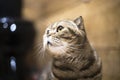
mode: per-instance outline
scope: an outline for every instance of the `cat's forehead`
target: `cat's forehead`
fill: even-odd
[[[72,27],[76,27],[76,25],[73,21],[67,20],[62,20],[57,22],[56,22],[52,24],[47,28],[52,29],[54,29],[58,27],[59,26],[70,27],[68,26]]]
[[[74,24],[73,21],[67,20],[61,20],[63,21],[59,21],[58,24],[59,25],[70,25]]]

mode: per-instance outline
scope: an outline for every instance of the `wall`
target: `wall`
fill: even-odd
[[[48,25],[56,21],[64,19],[70,19],[72,20],[79,16],[83,16],[86,30],[87,31],[87,35],[91,43],[96,49],[102,60],[103,64],[103,80],[119,80],[120,78],[120,27],[119,29],[120,23],[120,0],[71,0],[67,1],[63,0],[24,0],[23,14],[24,18],[32,20],[35,22],[37,33],[38,31],[37,39],[37,41],[38,43],[41,39],[45,29]]]

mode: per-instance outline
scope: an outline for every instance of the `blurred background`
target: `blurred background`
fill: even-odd
[[[98,53],[102,59],[103,65],[103,80],[119,80],[120,78],[120,0],[68,0],[70,1],[64,0],[24,0],[23,15],[24,18],[34,21],[36,26],[36,29],[38,33],[36,41],[37,39],[38,43],[41,39],[45,29],[48,25],[56,21],[62,20],[65,19],[69,19],[73,20],[78,17],[81,16],[83,16],[84,20],[84,22],[87,33],[88,38],[91,43],[96,49]],[[38,63],[39,65],[39,60]]]
[[[37,33],[36,43],[42,41],[42,36],[46,27],[52,23],[59,20],[68,19],[74,20],[76,18],[80,16],[83,16],[84,20],[84,22],[87,33],[88,38],[91,43],[96,49],[102,60],[103,64],[103,80],[119,80],[120,78],[120,0],[23,0],[23,7],[22,12],[23,18],[28,19],[34,22]],[[31,58],[34,56],[29,56],[29,60],[28,61],[32,63],[33,62],[38,59],[39,61],[39,57],[35,58]],[[42,64],[38,61],[35,62],[39,65],[41,65]]]

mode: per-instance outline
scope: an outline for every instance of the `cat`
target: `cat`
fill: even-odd
[[[45,32],[43,36],[43,48],[45,49],[46,53],[50,54],[52,58],[51,67],[51,79],[48,80],[102,80],[102,63],[100,59],[96,53],[96,52],[90,44],[87,37],[86,33],[82,16],[79,17],[72,21],[73,20],[62,20],[54,23],[49,26],[48,27]]]

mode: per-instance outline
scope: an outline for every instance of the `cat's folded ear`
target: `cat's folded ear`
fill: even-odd
[[[84,24],[82,16],[79,17],[74,20],[74,22],[77,26],[78,28],[84,30]]]

